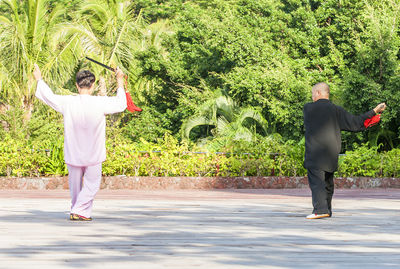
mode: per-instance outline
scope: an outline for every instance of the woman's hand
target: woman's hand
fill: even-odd
[[[124,90],[124,77],[125,75],[119,67],[117,67],[115,72],[116,76],[116,77],[118,88],[123,88]]]
[[[38,81],[42,79],[42,77],[41,72],[39,67],[35,62],[34,66],[33,75],[37,82]]]

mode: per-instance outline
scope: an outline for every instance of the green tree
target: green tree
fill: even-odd
[[[343,87],[343,99],[346,107],[350,107],[353,112],[359,113],[369,110],[377,104],[381,102],[387,102],[389,108],[384,112],[381,125],[370,130],[368,134],[372,145],[376,145],[382,141],[388,148],[398,144],[398,136],[394,135],[399,133],[400,120],[398,115],[400,107],[400,95],[398,90],[400,86],[400,74],[399,55],[400,37],[398,33],[399,28],[400,4],[396,1],[389,0],[377,2],[373,1],[367,4],[362,16],[363,20],[358,23],[361,31],[355,34],[355,57],[344,74]]]
[[[213,91],[226,90],[239,106],[261,108],[262,114],[270,124],[271,131],[281,132],[286,137],[300,138],[302,134],[302,106],[310,96],[309,91],[314,79],[305,59],[300,58],[301,54],[292,51],[310,34],[302,32],[302,39],[295,44],[287,44],[282,40],[282,32],[286,32],[291,18],[283,9],[284,5],[280,2],[264,0],[260,1],[224,1],[215,0],[213,1],[186,2],[183,9],[172,21],[174,35],[166,38],[164,43],[168,52],[165,56],[158,54],[156,50],[145,52],[139,55],[143,74],[151,78],[156,78],[160,86],[152,104],[163,114],[171,110],[171,121],[179,124],[194,112],[186,109],[186,104],[190,101],[200,104],[199,99],[193,99],[193,95],[188,95],[188,101],[181,97],[192,89],[203,91],[209,88]],[[298,29],[294,29],[283,35],[289,42]],[[171,131],[176,133],[177,127],[174,123]],[[312,19],[310,9],[305,14]],[[315,42],[307,46],[312,49]],[[203,95],[197,95],[201,99]],[[293,56],[288,53],[293,52]]]
[[[33,109],[35,85],[36,84],[31,75],[35,61],[42,66],[43,75],[50,84],[62,85],[66,82],[69,75],[74,70],[79,40],[76,35],[68,40],[61,39],[53,33],[59,32],[66,12],[66,6],[56,5],[50,9],[48,0],[32,0],[24,1],[10,0],[0,1],[0,8],[5,11],[0,17],[0,67],[6,79],[2,79],[1,104],[6,105],[17,106],[22,107],[25,111],[25,120],[29,119]]]
[[[145,22],[140,12],[137,15],[134,11],[134,4],[132,1],[120,0],[115,1],[97,0],[83,2],[79,8],[80,14],[75,23],[70,24],[68,30],[72,33],[80,33],[83,44],[83,48],[87,55],[111,66],[120,66],[128,76],[128,88],[135,102],[146,104],[146,94],[152,91],[154,84],[154,80],[145,78],[138,72],[139,64],[134,57],[135,53],[146,50],[150,47],[155,47],[162,55],[163,49],[161,46],[162,34],[169,31],[168,21],[162,20],[149,25]],[[101,79],[108,78],[113,75],[109,71],[90,63],[91,67]],[[125,115],[127,121],[132,120],[131,115]],[[98,86],[112,88],[112,84]],[[113,81],[113,79],[107,79],[103,81]]]

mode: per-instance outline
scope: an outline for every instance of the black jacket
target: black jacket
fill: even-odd
[[[356,132],[366,130],[363,124],[366,119],[371,117],[376,114],[373,110],[369,111],[364,114],[357,116],[352,115],[339,106],[333,104],[327,99],[319,99],[318,101],[305,104],[303,111],[304,116],[305,138],[305,154],[304,167],[308,169],[316,169],[331,172],[337,171],[338,161],[338,155],[341,150],[341,130]]]

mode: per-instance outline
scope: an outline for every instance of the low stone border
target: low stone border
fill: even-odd
[[[116,176],[112,177],[102,177],[101,189],[141,189],[145,190],[166,189],[277,189],[308,188],[308,184],[307,177],[137,177]],[[39,190],[50,189],[68,189],[68,177],[34,178],[10,178],[4,177],[0,179],[0,189],[19,189],[24,190],[35,189]],[[336,178],[335,181],[336,188],[400,188],[400,178],[379,178],[355,177],[353,178]]]

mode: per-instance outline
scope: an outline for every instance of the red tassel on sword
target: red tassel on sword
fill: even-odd
[[[127,102],[127,110],[131,112],[138,111],[142,111],[142,109],[136,106],[133,101],[131,96],[127,88],[127,75],[125,75],[125,91]],[[88,57],[85,57],[86,59],[95,63],[111,71],[115,72],[116,70],[113,68],[97,61]]]
[[[138,112],[142,111],[142,109],[138,107],[134,104],[130,94],[128,90],[127,89],[127,74],[125,77],[125,86],[126,90],[125,91],[127,103],[127,110],[131,112],[138,111]]]
[[[365,128],[371,127],[379,123],[380,119],[381,119],[381,115],[379,114],[373,116],[372,117],[365,120],[364,123]]]
[[[379,123],[381,118],[381,114],[377,114],[365,120],[364,123],[365,128],[368,128],[373,126]],[[387,104],[383,103],[379,105],[379,109],[381,113],[386,107],[386,105]]]
[[[138,111],[138,112],[142,111],[142,109],[138,107],[133,103],[130,93],[128,91],[124,92],[126,93],[127,105],[127,110],[131,112]]]

